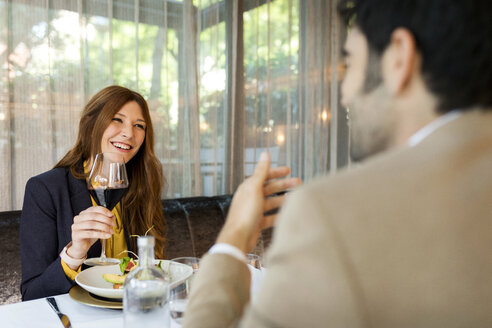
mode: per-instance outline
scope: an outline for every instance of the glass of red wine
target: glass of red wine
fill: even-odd
[[[129,185],[129,181],[127,175],[124,160],[120,154],[114,153],[98,153],[95,158],[87,181],[89,193],[97,204],[106,208],[111,211],[121,199],[127,190]],[[89,258],[84,263],[91,266],[100,265],[111,265],[119,263],[119,259],[107,258],[105,252],[106,240],[101,238],[101,256],[98,258]]]

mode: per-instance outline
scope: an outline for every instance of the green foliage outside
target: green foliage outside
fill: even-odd
[[[48,17],[42,14],[46,10],[29,5],[17,4],[11,7],[12,15],[17,21],[12,23],[16,33],[10,48],[26,47],[30,56],[26,62],[19,61],[11,63],[16,73],[10,81],[13,85],[36,85],[36,89],[21,95],[25,102],[30,102],[37,93],[52,90],[62,93],[71,91],[78,82],[83,81],[84,86],[77,86],[77,91],[84,90],[86,99],[99,90],[111,83],[123,85],[133,89],[138,89],[149,101],[157,131],[170,130],[169,139],[158,142],[157,148],[167,147],[174,150],[179,147],[177,134],[178,128],[179,92],[178,77],[179,46],[178,31],[171,29],[165,30],[161,27],[140,23],[137,37],[134,22],[115,19],[110,23],[107,17],[95,16],[84,16],[81,20],[76,12],[65,10],[50,10]],[[286,112],[296,113],[296,106],[286,107],[289,94],[293,105],[297,96],[298,40],[298,13],[297,2],[292,2],[291,17],[289,22],[289,0],[276,0],[244,13],[244,66],[245,70],[247,125],[261,131],[273,121],[275,125],[286,124]],[[223,146],[223,117],[225,108],[226,68],[226,22],[219,23],[200,32],[198,54],[201,146],[206,148]],[[218,2],[210,0],[194,0],[194,4],[203,9]],[[79,76],[83,70],[83,79],[74,82],[74,76]],[[156,65],[160,66],[160,76],[156,76]],[[138,39],[138,73],[137,68],[136,49]],[[84,29],[84,38],[79,38],[80,29]],[[110,27],[112,23],[112,40],[110,40]],[[85,57],[81,67],[80,55]],[[163,53],[156,56],[158,49]],[[109,55],[112,47],[112,61]],[[112,78],[110,67],[112,62]]]

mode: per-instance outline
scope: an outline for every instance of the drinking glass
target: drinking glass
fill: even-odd
[[[250,296],[251,295],[253,299],[257,293],[260,289],[263,281],[264,270],[262,256],[255,254],[247,254],[246,256],[250,271],[251,275]]]
[[[114,153],[98,153],[94,160],[87,183],[89,192],[94,200],[98,205],[106,208],[111,211],[121,199],[128,189],[129,183],[123,158],[120,154]],[[119,262],[119,259],[107,258],[105,252],[106,240],[101,238],[101,254],[99,258],[93,258],[87,259],[84,263],[91,266],[98,265],[112,265]]]
[[[171,318],[179,324],[181,324],[186,308],[189,296],[192,286],[195,275],[199,268],[200,259],[195,257],[181,257],[170,260],[169,270],[171,277],[175,271],[179,270],[179,266],[175,263],[183,264],[187,265],[193,268],[193,274],[186,281],[172,289],[170,293],[169,301]]]
[[[247,254],[247,263],[253,267],[254,268],[260,270],[262,269],[262,259],[260,255],[254,254]]]

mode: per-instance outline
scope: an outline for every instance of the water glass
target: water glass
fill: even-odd
[[[259,290],[260,290],[263,279],[263,271],[264,269],[262,263],[262,256],[255,254],[247,254],[247,263],[249,267],[251,275],[251,280],[250,293],[253,299]]]
[[[172,262],[175,262],[187,265],[192,267],[193,269],[193,271],[194,275],[197,271],[199,267],[199,265],[200,259],[196,257],[179,257],[177,258],[171,259],[171,263],[169,264],[172,264]]]
[[[193,274],[186,281],[172,289],[170,292],[169,303],[171,318],[178,323],[181,324],[186,308],[189,296],[192,286],[195,275],[198,270],[199,266],[200,259],[195,257],[181,257],[170,260],[169,272],[172,277],[175,271],[180,269],[180,266],[174,265],[172,264],[175,263],[185,264],[193,268]]]
[[[185,283],[183,283],[174,288],[170,291],[169,298],[169,303],[170,315],[173,320],[179,324],[181,324],[184,316],[185,311],[187,306],[189,294],[189,289],[187,288]]]
[[[260,255],[254,254],[247,254],[247,263],[253,267],[254,268],[260,270],[262,269],[262,259]]]

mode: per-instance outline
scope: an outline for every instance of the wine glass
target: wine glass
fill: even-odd
[[[99,153],[95,157],[89,177],[87,181],[89,193],[97,204],[106,208],[111,211],[121,199],[127,190],[129,185],[127,174],[123,157],[119,154],[115,153]],[[98,265],[111,265],[119,262],[119,259],[107,258],[105,252],[106,240],[101,238],[101,254],[99,258],[93,258],[87,259],[84,263],[91,266]]]
[[[173,288],[170,292],[169,302],[170,310],[170,314],[172,319],[179,324],[181,324],[187,304],[192,285],[196,272],[198,271],[200,259],[195,257],[178,257],[180,258],[175,258],[170,261],[169,270],[172,277],[175,271],[181,271],[181,265],[176,266],[176,263],[189,265],[193,270],[193,274],[186,281],[179,285]]]

